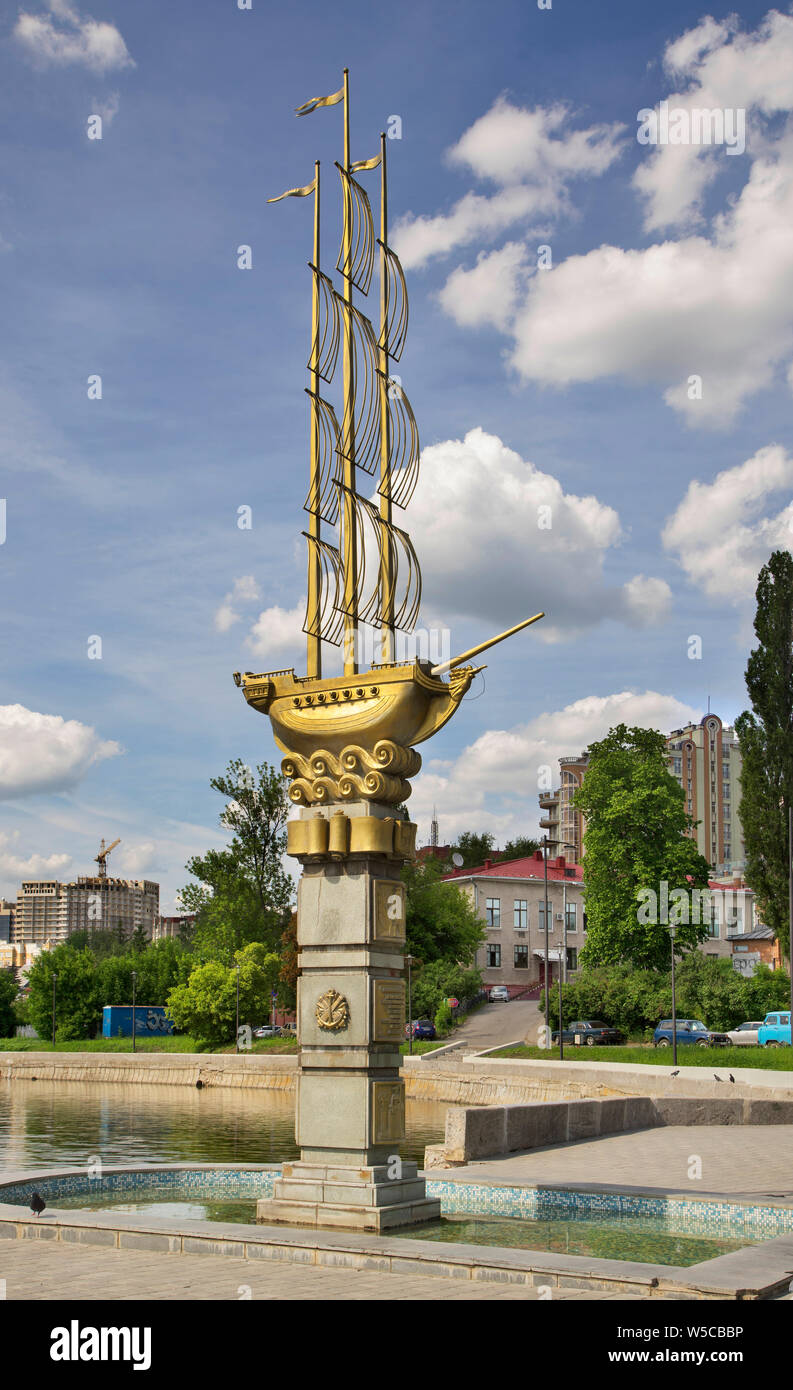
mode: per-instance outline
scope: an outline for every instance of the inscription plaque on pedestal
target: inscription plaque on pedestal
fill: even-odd
[[[374,936],[376,940],[392,942],[396,945],[404,945],[405,935],[405,889],[403,884],[389,880],[375,880],[374,885]]]
[[[373,1131],[372,1138],[373,1143],[378,1144],[401,1140],[405,1134],[405,1107],[404,1084],[399,1081],[394,1082],[374,1082],[372,1088],[372,1127]]]
[[[373,981],[373,1042],[402,1043],[405,1024],[405,983],[401,980],[382,979]]]

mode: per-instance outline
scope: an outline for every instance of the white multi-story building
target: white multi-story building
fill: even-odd
[[[32,943],[40,946],[55,945],[66,940],[76,930],[112,930],[120,927],[129,934],[141,926],[149,939],[153,938],[155,926],[159,918],[159,884],[149,881],[131,881],[118,878],[81,876],[72,884],[49,880],[23,882],[17,900],[11,939],[15,943]]]

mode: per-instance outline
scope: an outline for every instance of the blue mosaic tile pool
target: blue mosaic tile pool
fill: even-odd
[[[571,1252],[659,1263],[690,1264],[793,1230],[793,1208],[724,1201],[669,1198],[607,1192],[589,1192],[464,1182],[428,1177],[426,1195],[441,1199],[443,1221],[397,1233],[413,1238]],[[120,1211],[178,1219],[254,1222],[257,1199],[270,1196],[280,1166],[273,1167],[106,1171],[91,1177],[86,1170],[0,1187],[0,1202],[27,1205],[36,1186],[52,1209]]]

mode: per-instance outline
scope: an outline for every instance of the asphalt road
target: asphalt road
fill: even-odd
[[[544,1021],[536,1000],[514,1000],[507,1003],[485,1004],[468,1018],[465,1023],[453,1034],[454,1043],[462,1043],[465,1051],[476,1051],[504,1044],[527,1041],[535,1045],[538,1040],[538,1029]]]

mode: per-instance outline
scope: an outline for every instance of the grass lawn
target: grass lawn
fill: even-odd
[[[709,1068],[723,1076],[736,1068],[761,1068],[793,1072],[793,1050],[789,1047],[771,1048],[749,1047],[703,1047],[686,1045],[678,1047],[678,1066],[693,1066]],[[643,1046],[572,1046],[564,1047],[565,1060],[673,1066],[672,1048],[658,1048]],[[558,1046],[550,1049],[519,1045],[488,1054],[495,1057],[547,1061],[559,1058]]]

